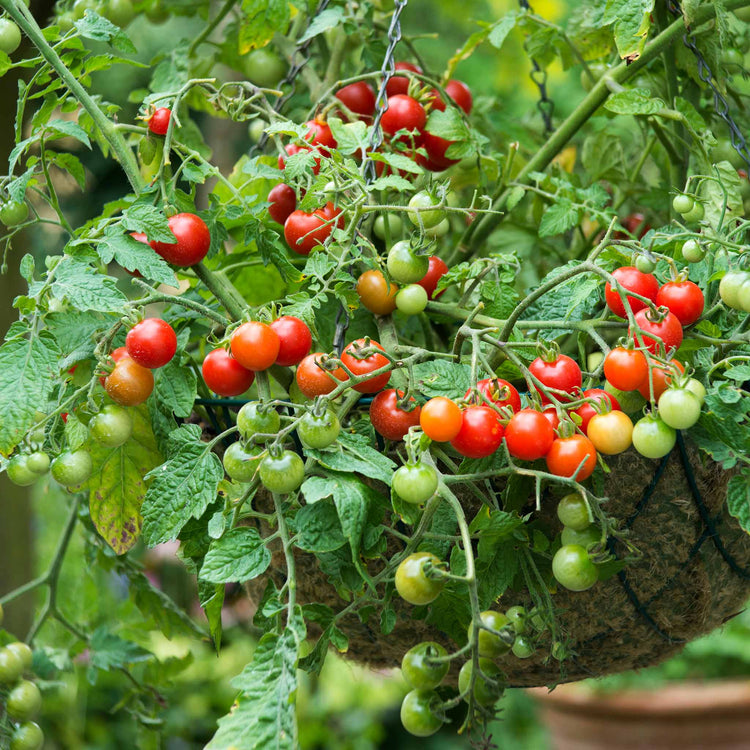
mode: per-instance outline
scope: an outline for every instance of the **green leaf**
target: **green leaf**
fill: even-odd
[[[742,181],[735,168],[727,161],[722,161],[713,165],[713,170],[722,184],[707,180],[702,183],[701,196],[703,200],[705,209],[705,221],[716,227],[720,226],[727,227],[736,219],[744,218],[744,209],[742,195]]]
[[[329,503],[318,502],[306,505],[300,509],[290,523],[297,531],[295,545],[301,549],[311,552],[331,552],[339,549],[347,543],[344,536],[335,506]]]
[[[330,29],[336,28],[343,23],[344,16],[344,12],[342,8],[327,8],[313,17],[312,20],[304,34],[298,39],[297,44],[301,44]]]
[[[91,438],[86,447],[92,458],[95,469],[85,487],[89,490],[89,503],[91,518],[98,532],[116,554],[124,554],[134,545],[140,535],[142,521],[140,512],[147,488],[146,475],[159,464],[161,459],[150,424],[146,407],[142,406],[128,410],[133,419],[133,433],[125,444],[114,449],[105,447]]]
[[[509,213],[522,200],[526,192],[524,187],[520,186],[515,186],[509,191],[507,200],[506,201],[506,209]]]
[[[199,602],[205,613],[209,626],[209,632],[215,648],[218,654],[220,648],[223,631],[222,614],[225,598],[226,585],[222,584],[211,584],[198,579],[198,586]]]
[[[654,7],[654,0],[608,0],[604,14],[603,23],[614,24],[614,38],[621,58],[628,58],[632,61],[639,57],[644,47],[651,24],[650,17]]]
[[[128,231],[144,233],[149,240],[173,243],[176,238],[169,228],[168,220],[163,211],[148,203],[137,202],[123,211],[122,227]]]
[[[216,498],[219,482],[225,477],[221,461],[201,439],[201,430],[199,425],[182,425],[170,435],[170,459],[146,476],[151,483],[142,506],[144,541],[150,546],[175,539],[189,518],[199,518]]]
[[[246,666],[242,673],[232,680],[232,685],[242,690],[229,714],[219,720],[219,729],[208,744],[205,750],[292,750],[298,746],[295,704],[297,688],[297,670],[300,646],[304,637],[304,622],[296,612],[281,634],[267,633],[260,639],[250,664]]]
[[[516,11],[511,11],[503,16],[500,20],[493,25],[488,37],[490,44],[495,48],[500,49],[508,35],[514,28],[518,20],[520,14]]]
[[[173,413],[176,417],[187,418],[191,414],[197,394],[197,378],[195,373],[191,368],[180,366],[174,359],[158,370],[155,379],[154,395],[159,405],[160,410]]]
[[[572,202],[569,199],[563,198],[546,209],[542,217],[538,231],[539,237],[553,236],[564,232],[576,225],[580,219],[580,212],[578,208],[573,206]]]
[[[61,137],[70,137],[80,142],[91,149],[91,144],[88,136],[81,126],[72,121],[55,119],[48,122],[45,127],[46,135],[55,134]]]
[[[355,433],[342,433],[330,449],[323,450],[307,450],[308,455],[314,458],[322,466],[334,471],[349,473],[357,473],[389,484],[396,465],[391,459],[374,449],[367,438]]]
[[[271,561],[271,554],[265,545],[257,530],[249,527],[242,527],[231,530],[221,538],[211,543],[200,571],[200,578],[211,583],[243,582],[257,577],[266,571]]]
[[[244,55],[251,50],[266,45],[280,29],[287,29],[290,17],[290,3],[285,0],[242,0],[243,23],[239,31],[239,52]]]
[[[487,608],[510,587],[518,570],[518,558],[520,553],[515,549],[515,544],[513,538],[506,538],[496,545],[486,544],[478,555],[476,562],[478,586],[478,592],[481,608]]]
[[[109,227],[101,241],[97,244],[96,249],[102,261],[108,264],[114,260],[122,267],[131,272],[137,272],[146,278],[164,284],[173,288],[178,288],[178,283],[173,272],[167,263],[148,245],[135,239],[128,234],[124,234],[114,227]]]
[[[0,412],[3,416],[0,422],[0,453],[7,457],[36,421],[35,415],[40,406],[47,402],[57,378],[57,360],[59,352],[56,342],[48,333],[43,332],[38,335],[27,338],[16,336],[8,339],[0,348]]]
[[[418,390],[427,397],[444,396],[452,398],[458,398],[462,397],[471,384],[471,371],[469,366],[440,359],[435,361],[420,363],[414,366],[413,371]]]
[[[102,626],[94,631],[88,644],[89,648],[89,658],[91,667],[105,671],[124,667],[153,658],[150,653],[131,641],[127,641],[112,633]]]
[[[74,25],[82,37],[100,42],[108,42],[114,47],[124,52],[137,53],[136,48],[125,33],[118,27],[92,10],[86,10],[83,18],[76,21]]]
[[[665,103],[661,99],[651,97],[648,89],[636,88],[619,92],[613,95],[605,102],[604,107],[608,110],[617,114],[624,115],[650,115],[658,113],[665,108]]]
[[[123,307],[127,300],[124,294],[117,288],[115,279],[97,272],[86,262],[66,255],[55,268],[54,280],[52,284],[52,293],[57,299],[67,300],[74,309],[84,311],[89,310],[103,312],[121,312]]]
[[[727,506],[730,514],[738,520],[742,528],[750,535],[750,472],[745,470],[742,474],[731,478],[728,486],[727,495]]]

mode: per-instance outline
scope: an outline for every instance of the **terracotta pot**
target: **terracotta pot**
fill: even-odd
[[[748,750],[750,746],[750,680],[721,682],[676,684],[650,691],[624,691],[605,695],[581,684],[562,685],[550,693],[544,688],[533,688],[528,691],[538,703],[543,721],[550,730],[553,750],[718,750]]]

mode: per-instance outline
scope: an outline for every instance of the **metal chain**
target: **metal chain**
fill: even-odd
[[[544,124],[544,131],[545,135],[551,134],[553,130],[553,119],[555,104],[548,96],[547,89],[547,74],[546,70],[542,68],[534,58],[530,57],[532,69],[529,75],[534,84],[536,85],[539,91],[539,99],[536,106],[542,117]],[[533,10],[527,0],[519,0],[519,4],[522,9],[533,13]]]
[[[289,90],[275,101],[272,108],[278,114],[295,92],[297,76],[309,61],[311,56],[309,49],[315,37],[311,37],[301,44],[298,44],[291,58],[292,62],[286,75],[279,83],[279,87],[289,86]],[[315,12],[310,17],[305,32],[306,33],[317,16],[325,10],[331,0],[320,0]],[[250,152],[253,153],[262,151],[270,137],[264,131]]]
[[[746,139],[742,132],[731,116],[729,104],[717,86],[709,66],[696,44],[695,39],[688,26],[686,25],[687,30],[682,38],[683,43],[693,54],[697,60],[699,77],[711,90],[713,94],[714,106],[716,113],[727,125],[729,129],[732,146],[742,158],[750,171],[750,148]],[[677,17],[682,17],[681,8],[672,0],[667,0],[668,11]]]

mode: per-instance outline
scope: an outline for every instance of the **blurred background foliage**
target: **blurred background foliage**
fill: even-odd
[[[122,636],[154,652],[162,663],[157,673],[136,665],[131,676],[90,665],[85,651],[69,661],[70,634],[51,620],[45,627],[43,652],[36,657],[45,699],[42,724],[50,750],[114,750],[122,748],[189,750],[202,747],[214,733],[216,719],[230,709],[235,692],[228,682],[249,660],[253,646],[249,607],[241,590],[228,593],[223,647],[218,657],[209,644],[182,634],[168,640],[157,633],[128,599],[125,581],[103,548],[94,553],[83,538],[77,538],[64,561],[60,607],[95,628],[100,621],[112,623],[115,610]],[[397,671],[377,674],[335,657],[329,658],[319,680],[306,679],[299,703],[302,748],[306,750],[444,749],[468,746],[451,725],[436,736],[420,741],[403,733],[397,711],[406,687]],[[520,34],[513,34],[500,53],[485,43],[457,67],[456,76],[467,82],[475,93],[475,111],[485,133],[503,131],[517,137],[525,151],[533,152],[541,129],[536,103],[538,97]],[[0,538],[4,543],[5,568],[13,560],[13,570],[0,575],[3,590],[8,590],[32,573],[45,570],[66,517],[66,503],[57,488],[37,489],[32,502],[22,488],[9,489],[4,476],[0,481],[7,500],[0,506]],[[519,6],[512,0],[474,0],[470,3],[447,0],[410,0],[402,22],[431,73],[441,74],[451,56],[478,27],[477,21],[488,22]],[[681,657],[642,673],[609,678],[602,687],[654,685],[670,679],[750,675],[750,618],[745,614],[729,623],[723,631],[691,644]],[[88,172],[86,200],[73,184],[63,196],[70,221],[76,226],[99,213],[103,204],[129,191],[123,175],[111,159],[103,159],[98,151],[79,152]],[[533,702],[523,692],[510,690],[503,700],[503,720],[492,727],[492,741],[505,750],[545,750],[550,742],[537,721]],[[188,609],[203,626],[204,620],[195,601],[194,581],[171,549],[135,552],[150,579]],[[203,22],[183,16],[171,16],[164,24],[154,25],[141,15],[127,29],[137,44],[139,60],[148,64],[171,51],[169,46],[196,36]],[[147,68],[121,66],[98,76],[93,88],[121,106],[120,120],[133,121],[152,72]],[[246,126],[206,118],[200,121],[208,144],[221,144],[213,158],[227,170],[252,144]],[[163,726],[138,723],[121,707],[128,702],[128,679],[145,680],[159,691]],[[584,95],[577,70],[566,72],[552,64],[548,84],[558,123]],[[61,239],[40,229],[28,234],[15,252],[49,253]],[[533,10],[550,21],[561,21],[577,4],[572,0],[534,0]],[[22,634],[34,607],[42,603],[27,597],[8,607],[8,624]],[[537,234],[508,225],[496,241],[530,253]],[[0,115],[1,146],[7,153],[12,135],[14,108],[6,105]],[[15,277],[4,280],[5,300],[13,299]],[[2,82],[9,102],[15,86],[9,74]],[[303,101],[289,116],[303,118],[306,105]],[[237,71],[224,70],[226,78],[237,77]],[[11,318],[9,303],[4,326]]]

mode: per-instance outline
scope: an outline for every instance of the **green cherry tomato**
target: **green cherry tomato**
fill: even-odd
[[[256,435],[262,434],[275,435],[280,429],[280,418],[278,412],[273,408],[256,401],[252,401],[243,405],[237,416],[237,426],[242,437],[247,440],[254,440]]]
[[[559,519],[564,526],[577,530],[583,530],[591,523],[588,504],[584,498],[578,493],[572,493],[563,497],[559,502],[557,508],[557,514]]]
[[[248,52],[242,59],[242,70],[250,82],[262,88],[270,88],[275,87],[287,72],[287,66],[275,53],[266,47]]]
[[[154,24],[160,24],[165,22],[170,16],[169,9],[165,8],[160,0],[151,0],[153,1],[147,4],[144,10],[146,16],[149,21]]]
[[[447,657],[447,652],[443,646],[435,642],[426,641],[415,646],[405,653],[402,659],[401,668],[403,677],[410,686],[418,690],[431,690],[437,688],[448,673],[450,664],[448,661],[437,662],[433,659]]]
[[[417,505],[424,503],[433,496],[438,486],[438,476],[436,470],[428,464],[419,463],[402,465],[394,474],[392,481],[392,489],[404,502]]]
[[[750,278],[746,278],[744,282],[741,283],[737,291],[736,296],[737,309],[739,309],[745,312],[750,312]]]
[[[682,244],[681,253],[684,260],[689,263],[696,263],[702,261],[706,254],[706,250],[696,239],[688,239]]]
[[[22,662],[24,671],[29,670],[31,667],[33,655],[32,649],[25,643],[18,641],[8,644],[5,648],[17,655]]]
[[[13,201],[11,200],[0,206],[0,220],[6,227],[12,227],[21,224],[28,218],[29,212],[28,206],[25,202]],[[0,19],[0,24],[2,23],[2,19]]]
[[[644,254],[638,254],[635,260],[635,268],[642,273],[651,273],[655,270],[656,266],[656,262]]]
[[[496,634],[480,627],[478,635],[478,649],[481,657],[494,658],[504,655],[510,650],[512,643],[512,634],[508,633],[507,640]],[[512,626],[511,622],[506,615],[492,610],[488,610],[480,613],[481,622],[484,626],[494,631],[501,631],[508,626]],[[468,629],[468,637],[470,641],[473,637],[474,623],[472,622]]]
[[[8,464],[6,471],[9,480],[14,484],[21,486],[28,486],[36,482],[39,478],[40,474],[32,470],[28,465],[28,456],[20,454],[11,458]]]
[[[513,626],[515,633],[520,634],[524,633],[526,629],[528,618],[528,614],[525,608],[517,605],[509,608],[505,613],[506,618],[508,619]]]
[[[444,578],[430,578],[425,568],[428,563],[435,567],[440,566],[440,560],[433,554],[426,552],[417,552],[411,554],[400,563],[395,575],[395,587],[400,596],[406,601],[415,605],[423,605],[428,604],[438,597],[444,587]]]
[[[701,405],[704,403],[706,395],[706,389],[700,381],[691,377],[685,385],[685,388],[698,398]]]
[[[40,692],[36,685],[32,682],[27,680],[21,680],[11,691],[7,697],[6,708],[7,715],[17,721],[22,722],[27,721],[35,717],[41,708],[42,704],[42,697]]]
[[[703,204],[699,201],[696,200],[691,210],[683,214],[682,215],[686,223],[695,223],[699,222],[704,218],[705,212]]]
[[[430,237],[442,237],[446,235],[450,230],[450,224],[449,219],[445,218],[433,227],[427,228],[425,230],[426,235]]]
[[[40,727],[35,722],[26,722],[16,727],[10,742],[9,750],[40,750],[44,742],[44,735]]]
[[[8,56],[15,52],[20,45],[21,41],[21,33],[19,27],[11,20],[7,18],[0,18],[0,51],[5,52]]]
[[[7,685],[15,683],[21,676],[24,670],[24,665],[20,656],[13,651],[3,647],[0,651],[0,685]]]
[[[429,268],[429,256],[416,254],[408,241],[402,240],[394,244],[389,251],[387,258],[387,269],[393,280],[401,284],[412,284],[422,280]]]
[[[596,525],[592,524],[581,530],[576,530],[568,527],[564,527],[561,533],[561,539],[562,545],[578,545],[588,550],[592,546],[601,541],[601,531]]]
[[[75,0],[75,1],[72,7],[72,12],[76,20],[79,20],[83,18],[87,10],[97,11],[99,7],[99,4],[97,0]]]
[[[676,431],[665,423],[658,415],[648,414],[636,422],[633,429],[632,440],[634,449],[644,457],[653,459],[660,458],[668,454],[674,446],[676,441]]]
[[[33,472],[40,476],[46,474],[50,466],[50,459],[47,453],[42,451],[36,451],[27,456],[27,468]]]
[[[422,226],[427,229],[437,226],[445,217],[445,211],[441,209],[424,210],[436,205],[440,202],[424,190],[415,194],[410,200],[408,206],[415,210],[407,212],[408,217],[413,224],[418,227]]]
[[[80,449],[76,451],[66,451],[62,453],[54,459],[51,465],[51,473],[53,478],[62,485],[67,487],[71,487],[79,485],[86,481],[90,476],[93,470],[93,462],[90,454],[86,450]]]
[[[101,409],[90,421],[88,425],[92,438],[103,446],[109,448],[115,448],[121,446],[130,438],[133,428],[133,421],[127,409],[115,404],[106,404]]]
[[[379,239],[384,240],[393,239],[398,237],[402,234],[403,228],[403,222],[398,214],[393,214],[385,213],[377,216],[373,224],[373,232]],[[386,224],[390,233],[390,237],[386,232]]]
[[[584,591],[592,587],[598,580],[597,568],[591,560],[587,551],[579,545],[564,545],[554,555],[552,563],[552,571],[555,578],[560,585],[572,591]]]
[[[535,651],[533,644],[530,639],[522,635],[518,635],[515,640],[512,647],[512,653],[518,658],[523,659],[531,657]]]
[[[662,420],[670,427],[676,429],[688,429],[694,425],[700,417],[701,407],[700,399],[687,388],[672,387],[665,390],[658,400],[658,413]]]
[[[672,206],[675,212],[683,215],[689,213],[694,208],[695,202],[691,196],[684,194],[678,194],[673,198]]]
[[[273,493],[284,494],[292,492],[302,484],[305,475],[304,462],[297,454],[288,450],[284,450],[279,457],[268,455],[261,461],[259,471],[261,481],[266,488]]]
[[[341,426],[338,418],[335,413],[327,409],[322,415],[318,416],[311,412],[306,413],[300,420],[297,429],[299,438],[306,447],[314,449],[324,449],[336,441],[341,431]]]
[[[263,451],[259,448],[245,449],[240,441],[236,441],[229,446],[225,451],[223,459],[223,466],[228,476],[234,481],[244,483],[251,482],[255,476],[263,456]]]
[[[479,658],[479,672],[474,685],[474,700],[482,707],[493,707],[502,694],[502,672],[492,660],[484,658]],[[468,661],[462,667],[459,673],[458,685],[460,695],[467,701],[473,670],[473,661]]]
[[[396,306],[399,311],[407,315],[415,315],[421,313],[426,307],[428,300],[428,295],[426,290],[419,284],[409,284],[399,290],[395,297]]]
[[[105,0],[102,13],[110,22],[122,29],[132,22],[136,14],[131,0]]]
[[[744,283],[750,278],[746,271],[733,271],[729,270],[722,278],[719,285],[719,293],[724,304],[733,309],[740,309],[739,292]]]
[[[401,705],[400,716],[404,729],[411,734],[418,737],[426,737],[438,732],[443,722],[441,718],[435,715],[431,709],[431,705],[440,704],[440,697],[433,691],[427,691],[413,690],[406,695]]]

